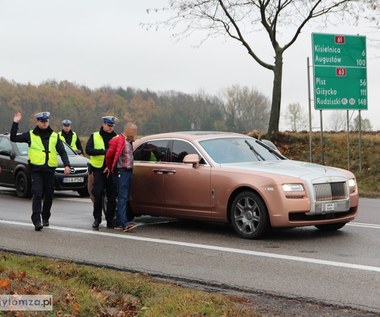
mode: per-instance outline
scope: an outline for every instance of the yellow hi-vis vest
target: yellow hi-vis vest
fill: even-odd
[[[90,156],[90,162],[89,162],[93,167],[98,168],[102,168],[104,163],[105,157],[105,155],[92,155],[94,156]],[[94,149],[103,149],[104,151],[105,147],[104,141],[103,139],[99,132],[95,132],[93,135],[94,147]]]
[[[46,160],[46,152],[44,147],[40,136],[33,134],[33,130],[29,130],[31,143],[28,149],[28,153],[29,159],[31,164],[36,165],[44,165]],[[49,139],[48,149],[49,151],[47,164],[51,167],[58,167],[58,161],[56,147],[58,140],[58,135],[56,132],[52,132]]]
[[[78,150],[78,149],[76,145],[77,140],[77,136],[76,132],[73,132],[71,143],[72,144],[68,144],[70,145],[72,149],[77,150]],[[62,131],[58,132],[59,136],[62,141],[66,142],[66,140],[62,133]]]

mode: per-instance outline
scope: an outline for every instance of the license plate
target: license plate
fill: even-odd
[[[63,178],[63,183],[83,183],[84,181],[84,177],[65,177],[67,178]]]
[[[330,211],[334,211],[335,210],[334,206],[335,207],[334,203],[327,203],[323,205],[323,211],[327,211],[326,212]]]

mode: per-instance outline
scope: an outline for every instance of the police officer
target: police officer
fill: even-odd
[[[58,165],[58,159],[57,154],[59,154],[64,165],[64,174],[70,174],[70,163],[62,142],[59,138],[57,133],[52,130],[49,124],[50,112],[41,112],[35,114],[36,123],[36,127],[32,130],[21,134],[17,134],[18,130],[18,124],[22,118],[22,114],[18,112],[14,115],[10,138],[12,142],[24,142],[29,144],[28,152],[29,162],[31,173],[31,188],[33,196],[32,205],[32,214],[31,218],[37,232],[43,228],[49,226],[49,219],[51,214],[50,210],[52,205],[54,190],[54,174],[55,170]],[[41,222],[41,215],[42,217],[42,225]]]
[[[105,161],[105,155],[109,146],[109,141],[118,134],[114,133],[114,128],[117,118],[110,116],[104,116],[102,119],[102,126],[99,131],[93,133],[90,137],[86,145],[86,152],[90,157],[89,167],[93,174],[94,179],[93,184],[92,193],[94,197],[93,204],[93,212],[94,222],[92,228],[98,230],[102,220],[102,203],[104,191],[106,192],[107,200],[107,210],[106,212],[107,228],[114,228],[114,221],[116,205],[116,188],[112,179],[112,177],[108,177]]]
[[[62,130],[58,133],[61,140],[64,141],[72,147],[78,154],[82,154],[83,153],[83,149],[79,137],[78,137],[76,132],[72,131],[72,121],[68,119],[66,119],[62,121]]]

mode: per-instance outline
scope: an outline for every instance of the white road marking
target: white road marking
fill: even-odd
[[[376,224],[359,223],[357,222],[351,222],[347,224],[349,226],[365,228],[378,229],[380,229],[380,225]]]
[[[216,246],[212,245],[192,243],[161,239],[133,236],[129,234],[122,234],[83,229],[71,228],[55,226],[51,226],[44,230],[57,230],[62,231],[96,235],[131,240],[154,243],[173,245],[192,248],[201,249],[231,253],[263,257],[300,262],[315,264],[338,267],[364,271],[379,272],[380,274],[380,267],[364,265],[349,263],[333,261],[302,257],[263,252],[240,249]],[[33,225],[29,223],[16,222],[14,221],[0,220],[0,224],[17,225],[32,227]],[[380,226],[375,225],[355,223],[354,226],[361,226],[379,229]],[[137,224],[140,226],[143,224]]]

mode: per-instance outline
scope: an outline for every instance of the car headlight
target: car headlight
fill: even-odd
[[[306,193],[303,184],[295,183],[290,183],[286,184],[283,184],[282,187],[286,197],[289,198],[302,198],[306,196]]]
[[[304,188],[302,184],[283,184],[282,186],[284,191],[287,192],[297,192],[304,191]]]
[[[356,180],[354,179],[349,179],[348,182],[349,189],[350,193],[352,193],[356,191]]]

